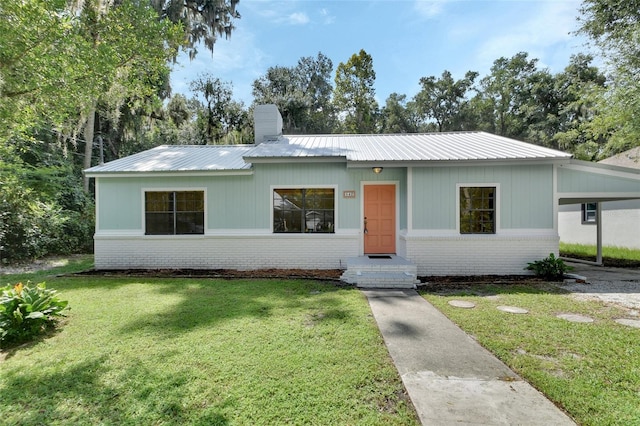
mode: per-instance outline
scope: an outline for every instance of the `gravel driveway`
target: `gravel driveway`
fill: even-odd
[[[597,299],[609,303],[614,303],[633,310],[629,313],[640,316],[640,269],[629,269],[601,267],[578,263],[568,262],[566,263],[575,268],[571,273],[586,277],[586,283],[566,283],[561,285],[561,287],[572,292],[577,299]]]

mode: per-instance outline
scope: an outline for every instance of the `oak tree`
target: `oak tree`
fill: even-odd
[[[375,90],[373,86],[375,81],[376,75],[374,70],[372,57],[363,49],[357,54],[353,54],[346,63],[340,63],[337,68],[335,78],[335,85],[333,95],[333,102],[337,112],[342,118],[342,130],[346,133],[374,133],[376,129],[376,118],[378,111],[378,105],[375,99]]]

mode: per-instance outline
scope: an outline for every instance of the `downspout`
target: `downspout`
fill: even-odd
[[[413,167],[407,167],[407,228],[407,232],[410,236],[413,230]]]
[[[603,266],[602,249],[602,217],[601,202],[596,202],[596,244],[597,248],[596,263]]]

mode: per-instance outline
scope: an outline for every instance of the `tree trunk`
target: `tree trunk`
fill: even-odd
[[[91,167],[92,160],[93,144],[94,135],[95,119],[96,107],[94,102],[88,114],[87,119],[83,132],[85,143],[85,148],[83,166],[83,170]],[[83,178],[84,190],[85,192],[89,192],[89,178],[85,175]]]

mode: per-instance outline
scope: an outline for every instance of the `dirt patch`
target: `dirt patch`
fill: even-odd
[[[421,282],[418,288],[421,292],[445,295],[464,293],[483,296],[492,295],[496,294],[496,288],[506,288],[518,286],[525,286],[536,290],[553,293],[569,293],[559,288],[560,283],[551,282],[531,276],[497,276],[489,275],[487,276],[458,276],[436,277],[419,277]]]
[[[53,256],[37,259],[32,261],[15,263],[16,264],[4,265],[0,264],[0,275],[30,273],[39,271],[52,269],[58,267],[65,266],[70,262],[85,257],[86,255],[79,254],[80,255]]]

